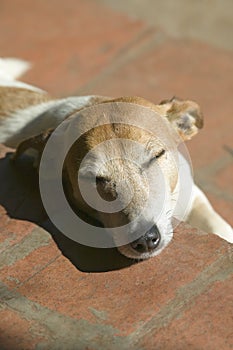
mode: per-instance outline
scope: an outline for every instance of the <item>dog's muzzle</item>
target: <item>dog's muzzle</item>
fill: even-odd
[[[160,242],[161,238],[161,236],[157,226],[155,225],[153,225],[151,229],[144,234],[143,236],[138,239],[134,241],[130,244],[133,249],[139,253],[142,253],[151,252],[157,248]]]

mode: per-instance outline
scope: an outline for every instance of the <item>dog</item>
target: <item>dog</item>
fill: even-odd
[[[143,260],[159,254],[171,241],[173,234],[174,218],[179,221],[183,220],[193,226],[218,235],[233,244],[233,231],[231,226],[214,210],[203,192],[193,183],[187,159],[178,153],[177,159],[175,155],[180,144],[196,135],[203,126],[203,117],[198,104],[192,101],[174,98],[155,104],[139,97],[125,97],[115,98],[100,96],[91,96],[69,97],[61,99],[53,99],[43,90],[16,80],[23,73],[29,68],[29,63],[16,59],[0,59],[0,142],[16,150],[12,157],[14,161],[24,153],[33,150],[35,159],[34,166],[39,168],[41,158],[52,136],[58,127],[65,122],[69,125],[70,121],[78,120],[83,131],[81,136],[71,145],[64,159],[63,173],[63,181],[66,185],[66,195],[73,208],[81,211],[107,229],[123,227],[130,240],[120,243],[114,238],[118,250],[128,258]],[[95,204],[102,200],[109,204],[118,202],[120,209],[113,212],[93,208],[83,197],[79,186],[87,189],[92,197],[95,188],[99,197],[95,198]],[[59,148],[67,137],[69,127],[65,126],[60,133]],[[188,188],[181,173],[185,168],[189,178]],[[106,120],[99,125],[99,109]],[[133,122],[136,115],[140,118],[142,127]],[[163,208],[158,215],[158,201],[163,201]],[[149,114],[149,124],[144,128],[144,122]],[[120,117],[119,121],[111,119],[112,114]],[[190,190],[189,198],[184,199],[185,193]],[[90,155],[86,162],[82,162],[88,154]],[[47,171],[52,167],[48,164]],[[163,187],[161,183],[161,171]]]

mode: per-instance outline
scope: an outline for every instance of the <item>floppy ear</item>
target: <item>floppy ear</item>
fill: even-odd
[[[39,165],[42,154],[46,144],[54,129],[48,129],[47,131],[24,140],[19,144],[14,154],[12,155],[11,160],[15,161],[16,160],[24,153],[28,153],[28,154],[33,156],[34,160],[33,164],[35,168],[39,168]]]
[[[203,117],[199,107],[197,103],[188,100],[184,101],[180,100],[174,97],[170,100],[166,100],[161,102],[162,105],[167,105],[166,112],[166,116],[169,121],[176,130],[180,136],[184,140],[188,140],[192,138],[203,126]]]

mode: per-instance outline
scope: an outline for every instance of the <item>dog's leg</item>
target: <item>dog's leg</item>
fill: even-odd
[[[229,242],[233,244],[233,230],[231,226],[214,210],[204,193],[194,184],[193,200],[191,209],[186,221],[191,225],[199,228],[207,232],[213,233],[219,236]]]
[[[43,151],[46,144],[53,131],[53,129],[49,129],[45,132],[37,135],[30,138],[26,139],[19,144],[15,152],[11,155],[11,159],[12,161],[16,161],[23,153],[26,153],[34,158],[33,166],[37,169],[39,169],[40,162]]]

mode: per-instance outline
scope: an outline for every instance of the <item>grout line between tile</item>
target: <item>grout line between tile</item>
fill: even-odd
[[[175,297],[170,301],[150,320],[144,324],[140,327],[131,335],[133,340],[137,344],[141,339],[154,330],[158,330],[168,325],[175,319],[181,315],[193,305],[195,301],[200,295],[208,290],[215,282],[219,281],[223,281],[233,274],[233,265],[232,254],[228,253],[228,254],[224,256],[220,256],[215,262],[208,266],[191,282],[178,289]]]
[[[153,49],[166,41],[165,40],[169,38],[162,32],[160,31],[155,31],[152,27],[148,27],[137,35],[137,37],[135,38],[119,51],[116,55],[112,60],[112,62],[95,77],[89,82],[73,93],[82,94],[91,89],[95,88],[96,85],[101,82],[101,83],[110,76],[121,67],[139,57],[143,54]]]
[[[58,259],[61,255],[61,253],[58,254],[52,259],[48,262],[42,267],[38,270],[32,275],[23,281],[15,287],[11,290],[13,291],[16,291],[21,287],[28,282],[37,275],[44,270]]]

